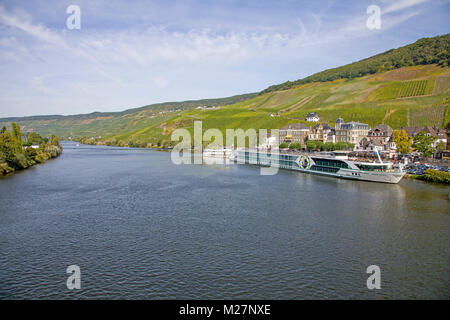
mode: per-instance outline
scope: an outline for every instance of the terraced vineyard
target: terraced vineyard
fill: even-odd
[[[434,106],[421,108],[419,109],[411,110],[409,114],[409,120],[408,122],[410,126],[428,126],[445,127],[445,118],[448,106],[446,105],[441,105],[439,106]]]
[[[403,84],[400,89],[397,96],[399,98],[419,96],[427,95],[431,95],[433,92],[435,80],[434,79],[430,79],[428,80],[424,80],[408,81],[404,83]]]
[[[450,89],[450,77],[448,76],[441,76],[436,79],[436,81],[434,90],[434,94],[442,94],[449,91]]]

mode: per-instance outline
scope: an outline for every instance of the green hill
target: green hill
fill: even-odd
[[[332,81],[340,79],[351,79],[377,73],[410,66],[437,64],[444,67],[450,65],[450,34],[446,35],[421,39],[414,43],[397,49],[392,49],[388,51],[357,62],[336,68],[326,70],[296,81],[290,81],[277,85],[272,86],[262,91],[262,94],[269,92],[288,89],[303,84],[313,82],[321,82]]]
[[[342,117],[346,121],[359,121],[367,123],[372,127],[384,123],[392,127],[434,125],[442,127],[450,121],[450,113],[448,109],[449,98],[450,68],[434,65],[405,67],[399,69],[352,80],[338,80],[330,82],[318,82],[306,84],[292,89],[270,92],[236,104],[225,106],[218,110],[204,111],[193,110],[187,111],[159,124],[143,129],[111,137],[111,141],[130,142],[134,145],[145,143],[168,144],[170,140],[170,133],[176,128],[184,127],[192,131],[194,120],[203,121],[203,129],[217,128],[225,132],[226,128],[258,129],[280,128],[292,122],[302,122],[308,124],[305,120],[307,114],[313,111],[318,112],[322,122],[328,122],[333,125],[337,118]]]
[[[0,118],[0,125],[8,125],[12,122],[18,122],[23,127],[23,131],[36,131],[42,135],[49,135],[54,134],[62,137],[93,136],[104,136],[118,134],[118,133],[138,130],[166,120],[184,111],[192,109],[201,106],[208,106],[213,107],[231,104],[251,98],[257,95],[256,93],[246,94],[223,98],[213,99],[192,100],[180,102],[170,102],[154,104],[126,110],[121,112],[95,112],[88,114],[72,115],[68,116],[54,115],[20,117]]]
[[[322,72],[301,80],[271,87],[257,94],[244,95],[221,99],[193,101],[153,105],[117,113],[96,113],[87,115],[35,117],[12,119],[0,119],[4,122],[18,121],[25,131],[34,130],[45,135],[53,133],[63,137],[76,137],[85,136],[84,142],[114,145],[144,146],[151,145],[169,145],[170,135],[175,128],[186,128],[192,131],[194,120],[203,120],[203,129],[217,128],[223,131],[228,128],[257,129],[280,128],[292,122],[304,122],[308,112],[318,112],[322,122],[328,122],[333,125],[337,118],[342,117],[346,121],[359,121],[367,123],[372,127],[384,123],[392,127],[432,125],[442,127],[450,121],[450,113],[448,109],[450,81],[450,70],[448,66],[449,44],[449,35],[420,40],[413,44],[397,49],[351,64]],[[218,108],[202,109],[195,107],[206,105]]]

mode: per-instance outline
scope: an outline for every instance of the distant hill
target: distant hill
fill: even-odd
[[[202,106],[207,106],[211,107],[227,105],[247,100],[257,95],[257,93],[245,94],[222,98],[211,99],[191,100],[179,102],[171,102],[159,103],[131,109],[119,112],[94,112],[89,114],[67,115],[69,116],[55,115],[50,115],[19,117],[0,118],[0,123],[8,124],[12,122],[18,122],[28,130],[37,131],[44,135],[54,134],[65,137],[72,136],[95,135],[108,135],[130,130],[134,130],[145,127],[159,121],[169,118],[175,114],[180,112]]]
[[[273,85],[262,91],[261,94],[281,90],[289,89],[299,85],[314,82],[321,82],[332,81],[340,79],[352,79],[363,76],[405,67],[421,65],[425,65],[436,64],[440,66],[445,67],[450,65],[450,34],[446,35],[421,39],[412,44],[396,49],[392,49],[388,51],[357,62],[345,65],[337,68],[329,69],[295,81],[288,81],[278,85]]]
[[[60,115],[43,115],[37,116],[15,117],[0,118],[0,122],[30,121],[39,120],[51,120],[74,119],[91,119],[99,117],[118,116],[136,113],[143,111],[161,111],[173,109],[185,110],[201,106],[218,106],[227,105],[246,100],[251,98],[257,95],[257,93],[251,93],[247,94],[237,95],[229,97],[211,99],[191,100],[176,102],[168,102],[153,104],[118,112],[94,112],[87,114],[70,115],[66,116]]]

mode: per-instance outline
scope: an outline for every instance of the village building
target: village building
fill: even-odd
[[[280,129],[279,134],[279,138],[281,142],[292,143],[299,143],[304,144],[308,136],[310,129],[309,127],[302,123],[292,123]]]
[[[324,141],[325,143],[330,142],[334,144],[336,143],[336,132],[334,128],[330,128],[332,129],[327,133],[326,141]]]
[[[338,118],[336,121],[335,126],[335,130],[341,129],[340,128],[342,123],[343,125],[344,121],[342,118]]]
[[[308,113],[308,114],[306,118],[306,121],[311,122],[317,122],[321,119],[320,118],[317,112],[312,112]]]
[[[380,151],[384,151],[395,150],[396,148],[394,140],[394,130],[390,126],[385,124],[382,124],[377,126],[369,131],[367,137],[362,139],[359,143],[360,147],[365,150]]]
[[[344,123],[340,117],[336,122],[335,128],[336,132],[336,142],[344,142],[356,144],[361,142],[365,137],[366,139],[370,129],[368,124],[357,122],[351,121],[353,122]]]
[[[333,131],[329,124],[325,123],[323,124],[318,124],[309,130],[308,136],[308,140],[310,140],[326,142],[328,141],[328,134],[332,132]]]

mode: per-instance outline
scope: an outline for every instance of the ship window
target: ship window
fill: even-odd
[[[386,169],[386,167],[384,166],[373,166],[361,164],[356,164],[356,165],[360,170],[369,171],[385,171]]]
[[[331,159],[325,159],[313,158],[314,162],[319,166],[325,166],[335,168],[349,168],[349,166],[345,162],[337,160]]]

